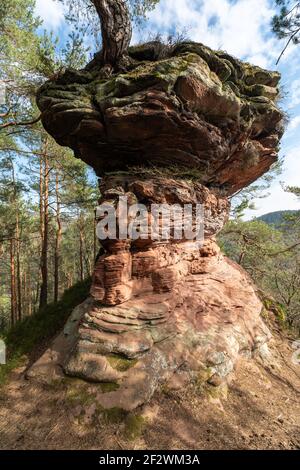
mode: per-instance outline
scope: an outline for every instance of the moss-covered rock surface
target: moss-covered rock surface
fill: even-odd
[[[155,42],[133,47],[128,51],[131,58],[129,69],[105,78],[96,59],[83,71],[68,70],[56,79],[48,82],[39,90],[37,100],[44,126],[60,144],[71,147],[77,156],[92,166],[100,177],[110,171],[129,171],[133,167],[179,168],[184,172],[190,170],[198,172],[200,182],[208,186],[220,189],[226,194],[230,194],[247,185],[265,173],[276,160],[279,142],[283,129],[283,114],[277,104],[280,75],[240,61],[222,51],[214,51],[201,44],[188,42],[167,47]]]

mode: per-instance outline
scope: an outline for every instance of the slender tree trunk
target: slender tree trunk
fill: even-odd
[[[39,205],[40,221],[39,225],[40,231],[41,244],[40,265],[40,274],[42,277],[42,258],[44,238],[44,161],[43,156],[40,156],[39,175]],[[38,281],[36,288],[35,305],[36,306],[39,300],[39,304],[41,303],[41,289],[40,291],[41,286]],[[39,296],[40,298],[38,301]]]
[[[25,272],[23,273],[22,274],[22,307],[23,317],[28,315],[29,303],[28,299],[27,280],[27,273]]]
[[[42,200],[43,200],[43,219],[42,223],[43,227],[42,231],[43,235],[42,243],[41,262],[41,273],[42,281],[40,295],[40,308],[45,306],[48,302],[48,252],[49,212],[49,165],[47,153],[45,151],[44,158],[44,171],[43,180],[44,192]]]
[[[92,267],[91,258],[90,254],[86,248],[84,251],[84,257],[85,273],[91,275],[92,273]]]
[[[55,246],[54,267],[54,302],[57,302],[59,298],[59,278],[60,256],[60,251],[62,235],[62,225],[60,215],[60,206],[59,183],[59,175],[57,171],[56,176],[56,186],[55,184],[56,192],[56,221],[57,225],[56,238]]]
[[[99,249],[98,246],[98,242],[96,230],[97,226],[97,222],[95,218],[94,221],[94,257],[93,264],[95,264]]]
[[[238,263],[240,265],[242,265],[243,261],[245,257],[246,253],[245,251],[242,251],[239,256]]]
[[[82,227],[80,224],[79,234],[80,250],[80,280],[83,281],[84,279],[84,239]]]
[[[16,301],[17,319],[20,321],[22,318],[22,289],[21,274],[20,251],[20,238],[19,215],[19,205],[18,196],[17,183],[15,173],[15,169],[13,160],[11,158],[11,173],[13,188],[13,199],[12,204],[14,209],[15,219],[14,237],[15,239],[14,244],[14,248],[16,263],[14,270],[16,267],[16,282],[15,280],[16,288],[16,296],[15,303]]]
[[[17,300],[18,320],[21,321],[22,317],[22,286],[21,271],[20,250],[20,236],[19,219],[18,206],[16,209],[16,252],[17,274],[17,295],[18,299]]]
[[[10,241],[10,270],[11,292],[11,325],[14,326],[16,322],[17,316],[17,301],[16,280],[15,259],[15,240],[13,237]]]
[[[34,305],[34,313],[36,313],[36,307],[37,307],[39,303],[40,291],[40,283],[38,279],[38,282],[36,284],[35,296]]]
[[[31,273],[29,270],[27,278],[25,279],[27,280],[26,284],[27,290],[26,288],[28,302],[28,306],[27,313],[28,311],[28,316],[31,316],[33,312],[33,300],[32,296],[31,277]]]
[[[44,236],[44,185],[44,161],[42,157],[40,157],[39,179],[39,201],[40,221],[40,230],[41,240],[43,240]]]
[[[72,273],[69,273],[67,276],[67,288],[68,290],[71,286],[72,288],[73,282],[73,277]]]
[[[125,0],[92,0],[101,22],[102,41],[103,45],[102,50],[102,57],[103,63],[114,67],[122,56],[125,55],[129,47],[132,35],[132,29],[129,11]]]
[[[84,229],[84,217],[82,212],[80,212],[79,219],[78,219],[79,239],[79,258],[80,276],[80,280],[83,281],[85,276],[84,275],[84,266],[85,262],[84,257],[84,248],[85,244]]]

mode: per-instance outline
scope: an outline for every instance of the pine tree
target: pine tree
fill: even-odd
[[[300,1],[284,0],[274,0],[278,8],[279,6],[279,12],[273,18],[272,23],[272,27],[273,31],[279,39],[287,39],[286,45],[283,50],[278,59],[277,64],[291,43],[296,45],[300,43]]]

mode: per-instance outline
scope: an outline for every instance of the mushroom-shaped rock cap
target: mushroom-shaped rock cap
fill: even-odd
[[[144,45],[130,48],[131,65],[129,70],[104,79],[96,59],[81,71],[67,70],[61,77],[43,84],[38,93],[37,102],[42,114],[42,121],[46,129],[61,145],[71,147],[77,156],[94,168],[98,176],[102,176],[107,172],[119,171],[142,167],[177,168],[183,175],[187,170],[195,174],[199,182],[209,187],[218,188],[229,195],[248,185],[266,172],[277,159],[278,144],[283,132],[283,114],[276,104],[279,93],[278,86],[280,75],[240,61],[223,52],[213,51],[201,44],[186,42],[166,50],[157,43],[153,42]]]

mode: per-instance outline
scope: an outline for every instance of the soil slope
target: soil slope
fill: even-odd
[[[273,354],[273,359],[267,367],[258,360],[240,359],[238,366],[227,393],[212,387],[192,385],[183,391],[169,390],[163,389],[156,393],[150,404],[132,414],[123,415],[119,410],[105,411],[98,409],[93,400],[96,386],[80,381],[60,383],[44,386],[25,380],[24,375],[25,368],[14,371],[9,382],[0,392],[0,449],[175,449],[300,449],[300,365],[294,365],[291,359],[293,352],[291,340],[275,332],[271,347]]]

